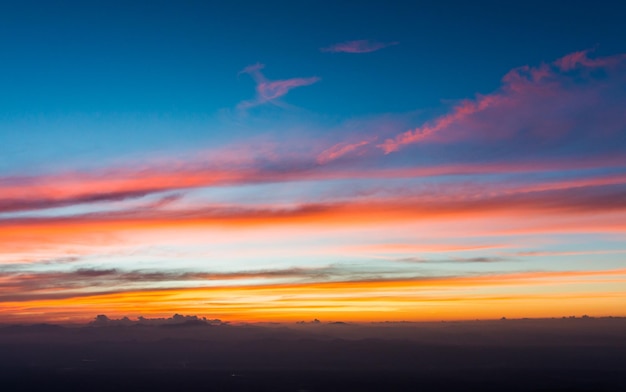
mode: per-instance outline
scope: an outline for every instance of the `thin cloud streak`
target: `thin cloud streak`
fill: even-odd
[[[359,142],[353,143],[339,143],[321,152],[316,159],[319,164],[323,165],[340,158],[348,154],[352,154],[357,151],[362,149],[366,146],[370,145],[372,141],[368,140],[364,140]]]
[[[400,42],[382,42],[367,40],[354,40],[335,44],[325,48],[321,48],[320,51],[324,52],[339,53],[354,53],[352,54],[369,53],[374,52],[388,47],[398,45]]]
[[[626,269],[594,270],[540,271],[498,273],[472,273],[464,275],[432,275],[416,274],[406,277],[383,277],[373,272],[358,272],[351,276],[348,271],[331,268],[309,269],[297,268],[278,270],[249,271],[226,273],[169,273],[132,271],[128,272],[119,271],[115,269],[101,270],[86,269],[69,272],[18,274],[4,274],[0,276],[1,288],[5,294],[1,297],[3,301],[16,301],[18,297],[25,301],[41,299],[47,296],[47,292],[37,293],[37,291],[50,290],[55,298],[60,298],[53,292],[67,290],[65,298],[92,296],[99,296],[99,292],[81,291],[71,291],[76,289],[105,285],[97,279],[113,279],[125,283],[141,279],[158,282],[169,282],[171,286],[154,289],[120,288],[116,292],[122,294],[126,293],[150,291],[178,291],[182,292],[198,290],[217,291],[246,289],[251,291],[258,290],[273,289],[278,292],[292,288],[335,289],[339,290],[356,288],[363,289],[380,287],[411,288],[415,287],[426,288],[460,284],[472,286],[486,285],[491,286],[507,285],[506,281],[518,281],[530,284],[540,284],[544,281],[563,279],[566,284],[570,278],[591,278],[601,276],[626,278]],[[231,281],[231,285],[183,287],[176,285],[175,281],[200,281],[202,280],[222,280]],[[305,277],[308,281],[249,283],[249,278],[259,278],[268,279],[278,277]],[[485,258],[472,258],[464,261],[468,263],[484,263],[502,261]],[[16,296],[11,300],[11,289],[22,288],[33,293]],[[240,284],[237,280],[246,281]]]
[[[626,253],[626,250],[622,249],[617,249],[615,250],[597,250],[575,251],[523,251],[515,253],[517,256],[528,257],[536,257],[569,256],[575,256],[598,255],[619,254]]]
[[[339,276],[343,274],[341,270],[329,267],[319,268],[304,268],[295,267],[282,269],[247,271],[223,272],[200,272],[176,271],[172,272],[156,271],[125,271],[115,268],[104,269],[82,268],[71,271],[56,272],[8,271],[0,272],[0,297],[12,296],[10,293],[20,293],[29,292],[28,296],[50,291],[83,289],[89,291],[98,288],[126,287],[126,291],[132,287],[141,286],[147,283],[167,283],[175,287],[183,282],[231,282],[257,280],[271,280],[288,278],[292,280],[326,280],[331,276]]]
[[[440,259],[427,259],[419,257],[409,257],[407,258],[393,259],[393,261],[408,263],[423,264],[451,264],[474,263],[490,263],[509,262],[513,260],[511,259],[500,257],[478,257],[462,258]]]
[[[499,249],[505,249],[511,247],[510,245],[480,245],[458,244],[452,244],[448,243],[444,244],[418,244],[396,243],[384,243],[380,244],[374,244],[344,247],[344,250],[351,252],[359,252],[381,254],[392,253],[390,254],[405,253],[452,253],[457,252],[480,251]]]

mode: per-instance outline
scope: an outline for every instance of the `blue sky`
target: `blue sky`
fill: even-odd
[[[337,115],[370,114],[374,112],[401,112],[438,105],[441,99],[465,98],[479,91],[488,92],[498,86],[500,76],[519,65],[550,61],[566,53],[596,47],[603,55],[623,51],[624,28],[615,5],[600,2],[596,7],[583,7],[584,2],[568,2],[567,6],[558,3],[528,2],[511,7],[497,2],[480,2],[474,5],[457,2],[418,5],[399,2],[395,4],[303,1],[299,2],[225,2],[221,4],[154,2],[62,2],[54,4],[26,2],[3,5],[0,41],[3,51],[3,115],[17,115],[169,113],[175,116],[204,115],[233,106],[248,95],[250,81],[238,79],[237,72],[250,64],[260,62],[267,65],[268,77],[275,79],[306,75],[319,75],[325,82],[307,92],[290,97],[294,104],[315,112]],[[368,38],[383,42],[398,41],[400,45],[363,58],[319,52],[319,48],[339,42]]]

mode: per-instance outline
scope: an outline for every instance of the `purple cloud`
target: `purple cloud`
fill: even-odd
[[[384,48],[391,46],[398,45],[398,42],[381,42],[366,40],[355,40],[336,44],[329,47],[319,49],[323,52],[342,53],[367,53],[377,51]]]
[[[319,81],[320,77],[295,78],[271,81],[264,76],[261,71],[265,65],[258,63],[253,65],[248,66],[238,73],[240,74],[244,73],[250,75],[256,83],[256,88],[257,96],[253,100],[241,102],[238,106],[239,109],[245,109],[270,102],[275,103],[281,97],[287,94],[291,89],[299,87],[311,85]]]
[[[623,106],[625,98],[623,87],[626,77],[626,55],[621,54],[607,57],[588,57],[589,51],[580,51],[565,56],[551,63],[545,63],[535,67],[524,66],[513,69],[503,77],[500,89],[485,95],[478,94],[475,99],[462,100],[450,112],[420,126],[387,139],[378,146],[386,154],[397,151],[405,146],[425,142],[451,143],[463,140],[480,140],[494,143],[504,140],[534,141],[534,143],[573,143],[584,137],[591,137],[595,140],[605,139],[598,145],[607,146],[607,138],[613,138],[612,144],[618,143],[620,139],[614,137],[623,131],[626,118]],[[602,76],[592,71],[603,70]]]

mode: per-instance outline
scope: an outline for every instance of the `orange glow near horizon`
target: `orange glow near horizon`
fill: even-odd
[[[233,322],[292,322],[316,318],[327,321],[365,322],[386,321],[429,321],[446,320],[539,317],[555,317],[588,314],[594,316],[625,316],[618,309],[626,309],[626,269],[604,271],[537,272],[467,277],[450,277],[415,280],[336,282],[229,287],[142,290],[134,291],[75,296],[57,299],[38,299],[14,302],[3,302],[0,307],[4,322],[87,322],[98,314],[105,314],[112,318],[131,317],[165,317],[176,313],[191,314]]]

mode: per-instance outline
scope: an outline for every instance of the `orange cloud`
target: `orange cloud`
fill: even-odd
[[[504,315],[511,317],[544,317],[586,313],[593,315],[625,315],[614,313],[626,305],[626,294],[621,289],[626,281],[626,269],[597,271],[559,271],[515,273],[460,277],[427,277],[399,280],[378,280],[230,287],[143,290],[112,293],[96,293],[27,301],[3,301],[0,305],[0,314],[12,321],[44,320],[51,321],[87,321],[95,315],[104,313],[110,316],[163,316],[177,312],[192,313],[234,321],[294,321],[314,318],[349,321],[420,320],[498,318]]]

